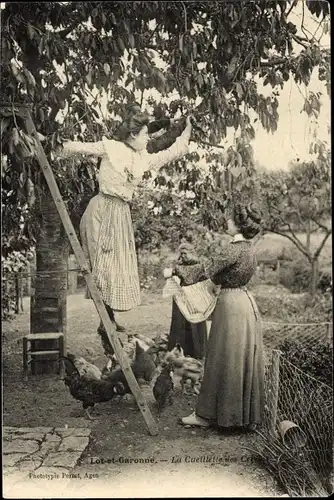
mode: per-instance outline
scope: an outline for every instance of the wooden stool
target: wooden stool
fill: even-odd
[[[65,356],[64,343],[64,338],[63,333],[56,332],[54,333],[42,333],[30,334],[26,335],[23,339],[23,373],[25,380],[27,380],[29,371],[29,364],[31,364],[32,360],[31,356],[39,356],[41,357],[45,355],[58,354],[58,356]],[[41,340],[58,340],[58,348],[50,350],[31,351],[31,342]],[[63,378],[64,373],[63,363],[60,363],[60,377]]]

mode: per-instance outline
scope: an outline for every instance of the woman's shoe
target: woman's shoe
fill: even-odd
[[[126,328],[120,325],[116,322],[115,323],[116,327],[116,331],[119,332],[126,332]]]
[[[185,425],[194,426],[208,428],[210,425],[209,421],[200,417],[194,412],[192,414],[187,417],[183,417],[181,420],[182,424]]]

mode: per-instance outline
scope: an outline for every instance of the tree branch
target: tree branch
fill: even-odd
[[[276,230],[274,230],[267,226],[266,230],[275,234],[277,234],[286,238],[293,242],[294,244],[300,251],[305,256],[306,256],[309,261],[311,261],[311,256],[299,240],[299,239],[292,236],[282,231]]]
[[[283,226],[287,226],[288,230],[290,231],[291,235],[288,234],[282,231],[274,230],[269,226],[266,229],[276,234],[279,234],[287,238],[294,243],[297,248],[309,259],[310,259],[310,255],[308,251],[308,250],[297,237],[292,229],[290,224],[285,222],[280,213],[279,209],[269,203],[268,204],[268,209],[270,214],[270,209],[276,210],[276,212],[279,212],[279,217],[281,222]]]
[[[324,247],[325,244],[329,236],[331,235],[332,231],[328,231],[320,245],[314,254],[314,259],[317,259],[319,256]]]
[[[295,6],[297,5],[298,1],[299,0],[294,0],[292,3],[291,7],[290,8],[285,16],[287,19],[289,15]]]
[[[210,142],[203,141],[199,139],[193,140],[195,139],[191,139],[190,142],[194,142],[211,147],[215,148],[224,149],[225,151],[225,147],[224,146],[211,144]]]
[[[294,34],[292,34],[292,37],[295,42],[302,46],[306,49],[307,49],[310,43],[310,41],[306,38],[304,38]]]
[[[318,225],[318,227],[325,231],[325,232],[329,232],[330,231],[331,233],[331,230],[326,226],[314,218],[311,218],[311,221]]]
[[[260,67],[273,67],[278,65],[282,65],[289,61],[291,61],[292,60],[284,57],[280,58],[277,58],[271,61],[265,62],[260,62]]]
[[[78,25],[79,23],[76,19],[76,21],[72,23],[69,27],[65,28],[65,29],[58,32],[56,33],[64,40],[68,34],[70,34]]]

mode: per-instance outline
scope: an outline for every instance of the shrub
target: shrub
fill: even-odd
[[[256,287],[252,290],[261,314],[266,322],[268,317],[271,321],[276,320],[282,322],[288,322],[292,316],[298,315],[303,305],[304,298],[298,295],[292,295],[287,289],[282,286],[278,286],[260,285],[258,288]]]
[[[322,292],[324,293],[331,290],[332,288],[332,274],[331,269],[325,269],[321,271],[318,285],[318,289]]]
[[[290,340],[285,340],[279,348],[283,353],[287,360],[309,375],[330,386],[332,386],[333,348],[329,344],[307,345],[303,345],[303,343]]]
[[[300,259],[292,262],[287,262],[282,265],[280,275],[280,284],[281,284],[293,292],[300,292],[307,291],[310,287],[312,275],[311,274],[311,267],[309,263],[304,259]]]
[[[332,384],[333,348],[328,344],[319,344],[311,347],[300,342],[288,340],[282,343],[280,349],[283,353],[284,360],[288,361],[295,367],[303,371],[299,374],[293,369],[288,369],[287,363],[281,362],[279,385],[280,389],[278,411],[282,419],[291,420],[302,428],[308,440],[308,450],[302,461],[306,467],[304,471],[295,469],[298,479],[302,480],[305,475],[310,478],[308,462],[312,466],[323,487],[331,492],[330,477],[333,461],[332,434],[333,430],[332,419]],[[282,462],[282,454],[277,463]],[[316,484],[320,484],[317,479]]]
[[[2,299],[1,308],[1,319],[7,321],[13,319],[15,312],[15,288],[14,273],[18,273],[25,270],[28,262],[30,261],[33,256],[33,252],[30,250],[26,250],[18,251],[14,250],[5,257],[2,254],[2,265],[1,288]]]

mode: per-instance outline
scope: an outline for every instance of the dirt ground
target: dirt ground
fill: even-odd
[[[29,331],[29,299],[24,299],[24,311],[12,323],[3,323],[3,426],[21,426],[90,427],[92,431],[90,443],[75,471],[82,479],[86,472],[92,478],[80,481],[73,479],[68,489],[68,494],[78,497],[133,497],[242,496],[277,496],[282,494],[271,476],[253,460],[249,452],[256,435],[224,433],[215,430],[187,429],[178,424],[179,418],[190,413],[194,407],[194,397],[184,396],[177,390],[174,403],[158,416],[154,404],[152,391],[148,388],[143,392],[159,428],[159,436],[150,436],[142,416],[133,401],[113,401],[95,406],[92,413],[97,419],[89,422],[84,416],[81,404],[72,398],[64,384],[57,376],[30,376],[28,382],[22,380],[22,343],[19,339]],[[82,294],[68,296],[68,322],[67,345],[68,351],[82,356],[102,368],[106,360],[96,332],[99,321],[93,301],[84,299]],[[135,310],[117,315],[119,321],[130,331],[152,337],[158,333],[168,332],[172,305],[158,296],[145,295],[142,306]],[[153,459],[154,463],[123,463],[125,459]]]

